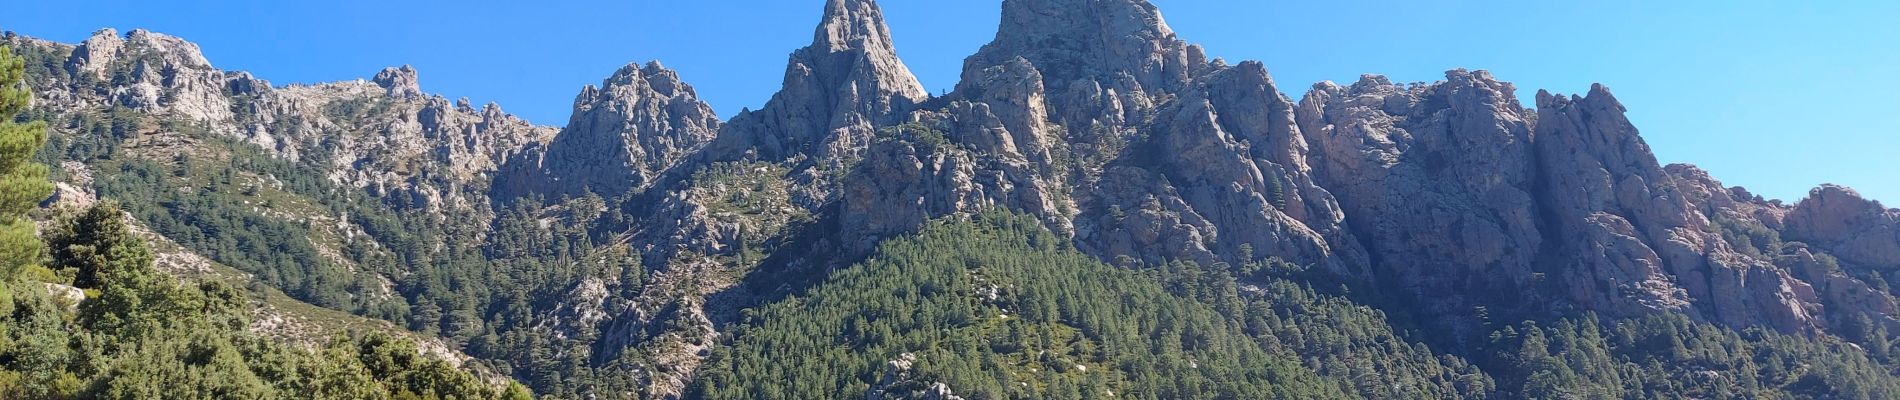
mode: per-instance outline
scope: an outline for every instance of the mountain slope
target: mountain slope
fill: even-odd
[[[1029,239],[1062,243],[984,260],[1019,264],[1022,284],[1110,266],[1145,272],[1169,293],[1139,303],[1196,316],[1263,361],[1239,366],[1282,370],[1298,391],[1352,397],[1882,396],[1900,307],[1889,281],[1900,268],[1900,213],[1843,188],[1825,185],[1795,205],[1762,199],[1687,165],[1661,166],[1608,88],[1600,85],[1577,97],[1540,92],[1534,105],[1518,104],[1515,87],[1485,71],[1449,70],[1441,82],[1401,85],[1372,74],[1348,85],[1316,83],[1296,103],[1258,62],[1226,63],[1183,39],[1152,4],[1138,0],[1005,0],[996,39],[968,58],[955,92],[932,98],[903,64],[875,1],[829,0],[809,45],[790,54],[783,86],[765,107],[722,122],[679,75],[655,62],[624,67],[577,95],[569,125],[558,130],[420,92],[413,68],[391,68],[366,81],[276,87],[241,72],[217,71],[189,42],[145,31],[103,32],[75,46],[9,35],[4,43],[28,56],[36,119],[52,120],[54,141],[43,154],[63,184],[118,201],[167,239],[309,303],[390,321],[451,344],[552,396],[672,398],[692,393],[716,397],[769,386],[783,394],[926,396],[943,382],[944,393],[1046,396],[1048,385],[1024,393],[932,366],[931,348],[877,347],[887,354],[798,355],[834,368],[818,382],[757,381],[757,365],[731,364],[798,340],[801,324],[844,323],[850,310],[810,308],[809,297],[902,293],[912,281],[877,254],[892,238],[965,237],[1002,250]],[[1083,363],[1107,380],[1088,387],[1132,393],[1207,393],[1140,379],[1195,381],[1195,371],[1147,376],[1141,368]],[[1171,342],[1105,334],[1065,317],[1029,320],[1047,335],[1103,347]],[[961,219],[1002,211],[1039,226],[994,238]],[[1132,274],[1101,272],[1119,290],[1155,293]],[[1269,394],[1281,387],[1220,378],[1230,393]],[[893,373],[895,391],[876,392],[890,361],[922,366]],[[1185,275],[1231,278],[1232,283],[1178,285]],[[954,308],[960,297],[938,297],[925,309]],[[981,337],[984,325],[958,325],[958,336]],[[897,338],[931,332],[893,325]],[[958,346],[1000,358],[1015,353]]]
[[[1299,363],[1299,357],[1272,333],[1270,302],[1243,298],[1224,271],[1204,274],[1196,265],[1177,265],[1149,271],[1129,271],[1105,265],[1073,250],[1030,218],[994,214],[930,222],[919,234],[885,242],[865,263],[839,271],[804,295],[757,309],[733,335],[738,339],[715,354],[694,395],[709,398],[1095,398],[1104,396],[1142,398],[1342,398],[1349,394]],[[1440,380],[1437,386],[1412,386],[1411,376],[1394,373],[1371,388],[1447,396],[1454,385]],[[1404,348],[1386,356],[1444,370],[1442,378],[1455,374],[1427,356],[1411,359]],[[785,362],[802,366],[794,369],[780,368]],[[1302,304],[1321,308],[1322,301]]]

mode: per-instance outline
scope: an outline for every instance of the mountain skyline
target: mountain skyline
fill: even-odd
[[[1822,184],[1795,203],[1764,199],[1730,175],[1657,156],[1664,145],[1705,151],[1747,140],[1669,144],[1647,138],[1636,115],[1712,118],[1691,106],[1626,103],[1608,84],[1519,81],[1487,69],[1449,68],[1429,77],[1362,75],[1305,84],[1301,69],[1383,56],[1432,63],[1556,63],[1535,69],[1587,83],[1608,63],[1671,80],[1710,61],[1642,51],[1712,31],[1675,23],[1660,37],[1578,6],[1536,9],[1598,23],[1509,34],[1562,20],[1477,18],[1524,8],[1375,8],[1267,42],[1323,47],[1246,59],[1221,57],[1150,0],[1002,0],[992,39],[959,57],[954,89],[933,88],[910,66],[946,61],[909,55],[878,0],[829,0],[801,34],[738,30],[740,37],[796,38],[775,84],[681,73],[692,64],[616,61],[573,95],[566,126],[537,125],[500,107],[426,87],[433,64],[396,60],[369,76],[312,84],[215,60],[188,32],[101,28],[75,44],[7,31],[0,39],[0,212],[0,398],[576,398],[730,399],[1429,398],[1893,398],[1899,395],[1900,213],[1845,186]],[[503,22],[539,23],[557,14],[613,16],[613,7],[246,7],[220,11],[176,2],[163,10],[230,29],[328,27],[324,41],[276,41],[271,51],[309,57],[333,39],[415,56],[473,50],[448,62],[507,70],[482,76],[490,89],[546,84],[583,58],[625,56],[607,35],[566,43]],[[654,4],[643,21],[563,19],[560,28],[640,33],[706,54],[757,51],[666,24],[730,25],[747,19],[669,14]],[[776,87],[765,103],[727,114],[701,96],[704,83]],[[1847,175],[1790,152],[1755,160],[1779,171]],[[1783,122],[1878,127],[1879,118],[1838,119],[1785,106]],[[1784,134],[1830,151],[1831,161],[1880,148]],[[391,27],[427,30],[465,28],[457,35],[353,37]],[[1277,20],[1263,17],[1212,28],[1261,34]],[[1165,6],[1264,16],[1254,4]],[[1800,95],[1757,84],[1729,90],[1795,99]],[[970,29],[990,21],[939,14],[937,20]],[[1829,28],[1863,37],[1880,31],[1837,22]],[[1668,91],[1720,97],[1685,83]],[[1731,36],[1721,46],[1765,44]],[[759,21],[799,20],[788,10]]]
[[[1530,105],[1536,89],[1578,93],[1597,81],[1614,88],[1664,162],[1695,164],[1734,184],[1771,198],[1794,202],[1822,183],[1842,184],[1890,204],[1900,197],[1900,181],[1888,178],[1900,162],[1879,150],[1900,147],[1900,121],[1852,118],[1900,108],[1900,98],[1850,88],[1900,85],[1900,79],[1882,67],[1900,64],[1900,48],[1861,45],[1882,36],[1900,37],[1900,30],[1877,20],[1900,6],[1875,1],[1782,7],[1758,4],[1723,5],[1610,2],[1561,6],[1485,1],[1427,3],[1359,1],[1326,6],[1276,3],[1218,4],[1166,0],[1156,2],[1184,39],[1207,46],[1210,57],[1262,61],[1296,101],[1307,85],[1326,80],[1349,84],[1362,73],[1384,74],[1396,82],[1433,82],[1452,68],[1485,69],[1520,86],[1519,100]],[[201,43],[213,64],[222,69],[250,71],[279,85],[366,79],[385,66],[416,65],[423,90],[497,104],[535,124],[566,125],[575,90],[622,65],[658,60],[690,80],[722,119],[762,105],[782,78],[779,56],[809,38],[809,28],[795,17],[815,14],[807,2],[569,3],[540,7],[481,4],[453,7],[426,2],[371,6],[371,1],[323,6],[209,2],[159,5],[116,0],[28,4],[0,20],[0,29],[75,44],[98,28],[145,28]],[[886,6],[897,51],[934,96],[953,87],[963,58],[990,39],[996,0],[977,3],[896,2]],[[563,23],[581,14],[620,17],[629,23]],[[381,9],[382,18],[349,18],[353,9]],[[477,26],[451,25],[467,21],[485,21]],[[713,45],[728,51],[699,51]]]

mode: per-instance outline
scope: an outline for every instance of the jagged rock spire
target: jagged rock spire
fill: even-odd
[[[406,98],[420,98],[422,94],[420,88],[416,69],[409,65],[386,68],[374,76],[372,81],[379,86],[385,88],[391,97]]]
[[[88,39],[75,47],[67,62],[67,67],[74,71],[92,74],[94,77],[103,78],[106,70],[124,44],[123,40],[119,38],[117,30],[112,28],[104,28],[94,32]]]
[[[1144,0],[1005,0],[999,29],[994,40],[966,59],[959,93],[983,92],[981,75],[987,69],[1025,59],[1040,72],[1051,95],[1052,119],[1073,129],[1091,129],[1089,125],[1122,126],[1154,109],[1157,96],[1181,90],[1208,65],[1203,49],[1178,39],[1155,6]]]
[[[637,63],[624,66],[602,82],[600,86],[588,85],[577,97],[569,124],[545,146],[525,152],[508,166],[497,183],[498,197],[508,199],[531,193],[551,197],[580,195],[584,189],[603,196],[613,196],[647,184],[653,177],[711,141],[721,124],[711,106],[697,98],[695,89],[681,80],[679,74],[654,61],[643,66]]]
[[[1540,203],[1551,222],[1544,237],[1555,239],[1565,257],[1558,276],[1569,285],[1569,300],[1586,308],[1615,315],[1627,315],[1656,310],[1675,310],[1696,313],[1692,298],[1710,298],[1709,279],[1677,280],[1683,276],[1705,276],[1716,271],[1709,270],[1707,251],[1697,244],[1708,243],[1700,228],[1692,226],[1685,197],[1678,194],[1633,125],[1625,117],[1626,108],[1600,83],[1583,96],[1562,96],[1540,90],[1536,97],[1537,113],[1533,146],[1540,164]],[[1724,300],[1740,299],[1738,293]]]
[[[1554,220],[1547,238],[1560,238],[1565,262],[1558,269],[1560,278],[1569,283],[1570,301],[1594,310],[1623,315],[1659,310],[1674,310],[1738,326],[1766,325],[1788,332],[1805,330],[1819,322],[1813,310],[1805,305],[1813,301],[1813,290],[1765,260],[1742,256],[1727,244],[1707,218],[1690,205],[1681,185],[1664,170],[1625,115],[1626,109],[1604,85],[1594,85],[1586,96],[1561,96],[1539,91],[1534,144],[1539,158],[1545,214]]]
[[[912,103],[928,99],[928,92],[898,57],[880,7],[872,0],[832,0],[827,3],[823,21],[816,30],[813,45],[799,51],[809,62],[815,61],[821,68],[813,72],[841,85],[838,89],[858,89],[871,96],[863,99],[870,102],[871,111],[889,112],[894,98],[900,98]]]
[[[1155,6],[1144,0],[1005,0],[999,31],[994,40],[966,62],[966,71],[983,68],[1019,56],[1029,59],[1051,80],[1060,81],[1091,78],[1126,73],[1146,87],[1186,81],[1190,45],[1178,39]]]
[[[715,158],[734,158],[739,153],[752,152],[765,159],[781,159],[801,154],[823,158],[860,151],[874,134],[876,126],[893,122],[913,105],[929,97],[922,85],[897,56],[880,8],[872,0],[831,0],[826,7],[824,17],[816,30],[813,44],[793,53],[786,74],[783,87],[763,109],[738,116],[714,147]]]

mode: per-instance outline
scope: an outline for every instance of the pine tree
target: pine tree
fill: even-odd
[[[47,167],[29,161],[46,140],[45,125],[41,122],[18,123],[13,121],[29,104],[30,94],[24,85],[24,60],[5,48],[0,48],[0,269],[1,277],[12,277],[19,268],[37,262],[42,247],[26,214],[51,194],[53,188],[47,177]]]
[[[103,202],[76,215],[67,223],[48,232],[47,238],[50,243],[55,267],[74,271],[76,277],[74,284],[82,288],[103,288],[110,279],[117,279],[116,283],[141,282],[149,273],[149,265],[153,258],[143,241],[132,235],[119,207],[112,202]]]

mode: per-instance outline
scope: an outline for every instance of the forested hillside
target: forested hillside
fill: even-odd
[[[446,362],[420,354],[415,343],[373,332],[337,337],[310,349],[248,331],[254,295],[220,280],[183,282],[154,270],[150,249],[128,231],[122,212],[109,202],[67,216],[48,235],[48,246],[54,256],[46,266],[28,265],[8,275],[6,297],[0,299],[0,308],[8,311],[0,323],[0,395],[10,398],[67,398],[390,399],[423,398],[446,399],[530,398],[526,387],[490,382]]]
[[[1120,269],[1080,254],[1028,217],[987,214],[932,222],[914,236],[885,242],[866,262],[838,272],[809,292],[748,312],[732,343],[714,354],[692,395],[708,398],[846,398],[869,392],[871,398],[1069,399],[1115,397],[1148,399],[1303,398],[1695,398],[1726,399],[1793,398],[1878,399],[1900,395],[1900,382],[1883,364],[1884,360],[1843,341],[1806,339],[1753,329],[1741,333],[1671,315],[1603,323],[1595,315],[1541,322],[1493,323],[1489,342],[1469,353],[1476,363],[1396,334],[1385,314],[1301,282],[1301,267],[1275,260],[1238,268],[1181,263]]]
[[[524,386],[486,381],[445,361],[424,356],[413,343],[369,330],[333,338],[319,347],[307,348],[250,331],[255,303],[264,298],[214,278],[185,283],[154,268],[154,252],[127,226],[127,217],[114,202],[34,210],[34,205],[52,193],[45,165],[32,162],[34,152],[47,141],[44,122],[9,118],[21,114],[30,98],[21,86],[23,63],[8,50],[0,48],[0,116],[9,116],[0,126],[0,215],[7,227],[0,243],[7,253],[0,268],[0,397],[45,399],[94,398],[368,399],[373,398],[529,398]],[[51,220],[35,230],[33,216]]]
[[[1134,270],[1107,266],[1076,251],[1028,217],[989,214],[930,223],[919,235],[885,242],[865,263],[842,270],[808,292],[749,312],[732,343],[710,358],[711,369],[699,378],[699,395],[712,398],[835,398],[873,392],[875,398],[911,398],[935,391],[973,398],[1343,398],[1361,389],[1347,384],[1350,377],[1372,378],[1363,388],[1377,394],[1433,397],[1484,393],[1489,380],[1464,364],[1443,365],[1423,347],[1371,348],[1370,342],[1392,338],[1387,330],[1345,333],[1340,325],[1314,326],[1319,336],[1305,337],[1290,327],[1317,317],[1382,328],[1381,316],[1362,308],[1336,307],[1323,317],[1293,308],[1326,308],[1324,297],[1276,297],[1287,304],[1274,304],[1242,291],[1231,274],[1182,263]],[[1322,339],[1332,355],[1384,360],[1386,365],[1337,366],[1338,376],[1325,376],[1288,342]],[[1279,288],[1313,296],[1302,287]]]

